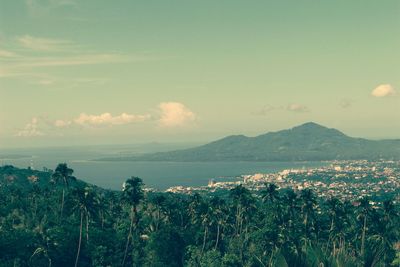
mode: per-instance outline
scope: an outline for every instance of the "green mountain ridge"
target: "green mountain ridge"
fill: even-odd
[[[371,140],[360,138],[356,138],[348,136],[338,130],[332,128],[328,128],[312,122],[309,122],[290,129],[272,132],[253,137],[249,137],[242,135],[234,135],[223,138],[198,147],[188,149],[128,156],[116,158],[108,158],[100,160],[113,161],[180,161],[184,162],[197,161],[309,161],[330,160],[363,159],[400,159],[400,140]]]

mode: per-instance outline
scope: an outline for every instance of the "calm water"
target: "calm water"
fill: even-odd
[[[12,152],[8,151],[8,155],[16,154],[27,156],[19,159],[4,159],[0,160],[0,164],[11,164],[17,167],[26,167],[32,165],[36,169],[40,170],[44,167],[54,169],[57,164],[61,162],[67,162],[69,166],[75,170],[75,176],[85,181],[105,188],[120,189],[123,182],[131,176],[136,176],[141,177],[146,185],[158,189],[165,189],[172,186],[182,185],[183,186],[199,186],[206,185],[211,178],[217,181],[229,181],[236,180],[236,177],[244,174],[265,173],[269,173],[291,168],[316,167],[324,165],[324,163],[318,162],[206,162],[97,162],[88,160],[110,155],[110,149],[75,149],[53,149],[24,151],[22,150]]]

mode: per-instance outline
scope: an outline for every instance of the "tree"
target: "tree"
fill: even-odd
[[[65,184],[61,174],[53,175],[37,171],[0,167],[0,267],[17,266],[121,266],[121,261],[126,266],[186,266],[190,267],[223,266],[271,267],[276,266],[398,266],[400,262],[400,237],[399,204],[397,195],[376,195],[356,201],[352,199],[344,201],[334,198],[317,197],[312,191],[303,190],[298,193],[288,188],[281,189],[278,196],[276,187],[268,185],[264,188],[264,200],[244,186],[238,186],[231,190],[221,190],[190,195],[173,193],[151,192],[144,194],[142,181],[134,176],[126,182],[122,191],[106,190],[89,185],[81,181],[72,184],[70,179],[66,193],[62,223],[58,223],[60,213],[61,187]],[[57,195],[51,188],[51,180],[60,175]],[[387,196],[394,196],[394,200],[385,200]]]
[[[139,221],[137,208],[140,203],[144,197],[143,188],[142,190],[143,184],[142,180],[138,177],[132,177],[126,181],[123,185],[123,199],[130,207],[130,225],[126,243],[123,261],[121,266],[125,266],[126,258],[127,258],[128,250],[132,237],[133,227],[136,229]]]
[[[301,191],[300,200],[301,198],[302,204],[302,210],[303,220],[305,235],[305,244],[307,244],[310,230],[309,229],[310,221],[310,217],[313,217],[317,206],[317,203],[316,198],[313,192],[309,189],[306,189]]]
[[[367,219],[371,211],[371,207],[369,198],[368,197],[364,197],[360,200],[359,211],[359,218],[361,218],[363,222],[362,232],[361,239],[361,255],[364,256],[365,248],[365,244],[367,225]]]
[[[246,216],[249,220],[249,216],[248,216],[251,212],[255,210],[255,200],[250,191],[242,185],[239,185],[234,188],[230,190],[230,195],[233,200],[233,204],[236,210],[235,219],[235,233],[236,235],[240,235],[242,233],[245,222],[245,218]]]
[[[150,207],[148,207],[150,212],[150,216],[152,217],[152,221],[150,224],[150,230],[153,231],[158,231],[160,227],[162,220],[162,215],[165,208],[164,205],[166,201],[166,197],[162,194],[156,194],[149,199],[148,203]]]
[[[69,185],[71,181],[75,181],[77,179],[76,178],[72,176],[74,170],[68,167],[66,163],[60,163],[56,168],[53,177],[56,183],[61,183],[63,187],[62,190],[62,197],[60,211],[60,215],[59,220],[61,221],[62,219],[64,206],[65,194],[65,190],[69,188]]]
[[[245,247],[246,247],[249,235],[249,228],[250,222],[254,217],[257,210],[256,205],[256,200],[249,190],[242,185],[239,185],[234,188],[230,190],[230,195],[233,201],[233,207],[236,211],[235,217],[234,238],[232,238],[237,240],[231,240],[231,244],[237,248],[237,252],[242,263],[243,264]]]
[[[384,260],[389,266],[389,260],[391,257],[395,257],[396,252],[395,251],[395,244],[399,239],[400,232],[399,231],[400,225],[398,224],[399,220],[399,215],[396,209],[396,207],[392,199],[388,199],[383,202],[383,206],[381,214],[379,214],[378,220],[375,221],[375,227],[377,227],[377,233],[382,244],[384,248]]]
[[[329,232],[329,236],[327,244],[327,248],[329,248],[331,240],[332,242],[332,250],[333,248],[332,254],[335,255],[337,247],[336,246],[336,239],[338,235],[338,232],[339,228],[343,227],[343,223],[342,221],[342,226],[340,226],[339,220],[342,216],[343,212],[344,209],[343,204],[339,199],[335,198],[330,198],[326,203],[330,220]],[[340,234],[339,237],[340,239]]]
[[[226,204],[224,200],[218,197],[215,197],[210,200],[211,218],[211,223],[212,225],[216,225],[217,229],[215,245],[214,246],[214,250],[217,250],[219,243],[220,238],[222,229],[226,224],[228,210],[227,212]]]
[[[78,212],[80,216],[79,235],[79,240],[76,258],[75,263],[75,267],[78,266],[79,257],[81,249],[82,237],[83,226],[83,222],[84,216],[86,219],[86,242],[90,241],[89,240],[89,218],[97,213],[99,205],[98,197],[94,191],[90,187],[80,188],[79,187],[74,190],[73,194],[75,202],[74,210]]]
[[[183,266],[184,245],[185,245],[180,233],[173,228],[169,227],[164,227],[158,231],[151,234],[148,244],[146,247],[147,261],[148,266],[160,267],[167,266],[174,267],[178,267]]]
[[[212,217],[212,211],[211,207],[207,206],[204,206],[204,208],[200,216],[201,223],[204,229],[203,240],[201,252],[201,255],[203,255],[204,251],[205,251],[207,238],[208,237],[209,227],[211,226],[212,222],[211,223]]]
[[[201,251],[200,256],[202,256],[206,245],[206,242],[210,225],[211,225],[211,209],[206,201],[202,198],[200,194],[196,193],[195,194],[191,196],[190,201],[188,208],[188,212],[189,212],[191,218],[192,224],[202,228],[204,229],[203,234],[202,248]]]
[[[266,189],[262,190],[261,193],[262,198],[264,202],[264,203],[271,202],[269,203],[273,203],[277,200],[279,200],[279,194],[278,187],[276,184],[272,183],[268,184],[265,184]]]

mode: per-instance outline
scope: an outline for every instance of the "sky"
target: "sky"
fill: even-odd
[[[158,142],[205,142],[233,134],[255,135],[288,128],[311,121],[340,130],[351,136],[379,139],[400,137],[400,0],[352,0],[291,1],[183,0],[149,0],[145,1],[127,0],[0,0],[0,147],[58,146]]]

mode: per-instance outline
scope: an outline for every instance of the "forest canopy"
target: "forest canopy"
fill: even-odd
[[[54,170],[38,171],[5,166],[0,168],[0,266],[202,266],[385,266],[400,266],[399,219],[399,205],[389,198],[378,204],[366,197],[353,202],[319,198],[310,190],[297,191],[280,189],[274,184],[266,184],[262,191],[254,193],[241,184],[229,191],[218,194],[199,194],[185,195],[150,191],[145,188],[142,179],[135,177],[128,178],[120,191],[106,190],[83,182],[73,176],[73,170],[64,163],[58,165]]]

